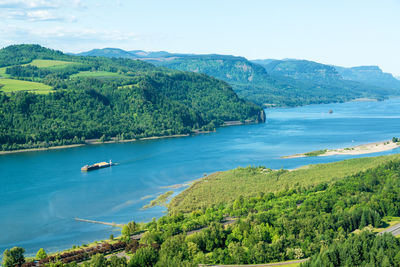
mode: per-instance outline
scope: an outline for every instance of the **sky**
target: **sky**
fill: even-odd
[[[191,53],[202,54],[213,53],[243,56],[249,59],[260,59],[271,58],[278,59],[289,58],[304,59],[347,67],[363,65],[378,65],[384,70],[400,77],[400,0],[240,0],[99,0],[0,0],[0,48],[13,44],[32,43],[67,52],[80,52],[98,48],[113,47],[128,50],[165,51],[177,53]]]

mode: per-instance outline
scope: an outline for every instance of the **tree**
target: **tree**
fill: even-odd
[[[10,250],[6,249],[3,254],[3,260],[2,265],[5,267],[12,267],[16,265],[22,265],[25,261],[24,255],[25,249],[19,247],[15,247],[11,249]]]
[[[129,236],[133,234],[139,230],[139,225],[133,221],[132,221],[127,224],[124,225],[122,229],[121,234],[124,236]]]
[[[125,257],[118,257],[114,255],[110,257],[110,258],[107,262],[110,267],[126,267],[127,265],[127,261]]]
[[[93,267],[106,267],[107,265],[107,260],[104,256],[103,254],[95,254],[90,261],[90,266]]]
[[[129,260],[128,266],[133,267],[148,267],[152,266],[157,262],[158,258],[158,253],[153,247],[149,246],[145,247],[143,247],[138,249],[130,261]]]
[[[43,248],[40,248],[36,255],[36,258],[39,260],[41,260],[47,257],[47,254]]]

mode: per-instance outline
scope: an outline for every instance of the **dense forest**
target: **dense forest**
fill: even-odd
[[[157,220],[139,224],[132,222],[123,227],[121,239],[96,248],[83,250],[65,253],[60,256],[66,264],[74,259],[89,259],[87,253],[91,252],[91,259],[85,262],[85,266],[197,266],[197,264],[254,264],[299,259],[312,258],[303,266],[383,266],[400,266],[399,241],[390,234],[378,236],[372,230],[385,225],[386,218],[400,215],[400,160],[393,160],[379,166],[344,178],[334,182],[307,186],[299,185],[294,188],[273,193],[260,193],[252,197],[240,197],[232,201],[196,210],[189,213],[173,212]],[[131,260],[113,258],[113,262],[118,260],[118,265],[113,265],[103,256],[104,252],[112,251],[113,247],[124,247],[125,251],[131,256]],[[259,172],[264,167],[248,167],[244,169],[250,174]],[[131,238],[134,233],[144,233],[139,240]],[[42,262],[56,261],[57,257],[44,258]]]
[[[378,236],[368,231],[364,231],[360,234],[353,235],[344,241],[336,241],[325,250],[315,256],[312,257],[311,260],[303,264],[304,267],[335,266],[379,266],[383,267],[400,266],[400,241],[391,234],[378,235]]]
[[[32,91],[24,91],[0,93],[0,150],[8,150],[80,143],[88,139],[100,138],[106,140],[112,137],[118,139],[132,139],[150,136],[164,136],[190,133],[195,130],[213,130],[225,121],[250,121],[257,122],[263,120],[262,109],[254,104],[240,100],[228,84],[205,75],[158,68],[146,62],[127,59],[94,58],[71,56],[35,45],[19,45],[0,49],[0,66],[4,66],[8,81],[15,79],[42,83],[53,87],[53,92],[45,94],[36,94]],[[39,59],[48,66],[35,66],[34,62]]]

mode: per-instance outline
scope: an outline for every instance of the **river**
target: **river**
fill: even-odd
[[[262,165],[271,168],[294,168],[306,164],[330,162],[358,156],[340,156],[282,159],[281,156],[328,148],[331,149],[390,139],[394,136],[400,136],[400,99],[392,99],[384,102],[354,102],[337,104],[313,105],[295,108],[266,109],[267,122],[263,124],[236,126],[220,128],[214,133],[185,137],[88,146],[56,150],[0,155],[0,251],[15,246],[22,246],[27,250],[26,255],[33,255],[41,246],[47,251],[55,251],[109,237],[111,233],[118,236],[120,229],[109,226],[75,221],[75,217],[108,222],[123,223],[134,220],[139,222],[162,216],[166,208],[157,207],[146,210],[140,209],[158,194],[170,190],[163,187],[190,181],[216,171],[232,169],[239,166]],[[83,165],[111,159],[119,165],[83,174],[80,169]],[[396,149],[391,151],[367,155],[367,156],[388,154],[400,152]],[[327,112],[333,110],[332,115]]]

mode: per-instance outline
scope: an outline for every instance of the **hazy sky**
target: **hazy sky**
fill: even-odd
[[[324,63],[346,66],[369,65],[378,65],[385,71],[400,75],[400,0],[246,0],[140,0],[104,0],[100,1],[88,0],[51,1],[47,0],[0,0],[0,47],[20,43],[37,43],[44,46],[68,52],[86,51],[95,48],[116,47],[128,50],[141,50],[178,52],[185,53],[210,53],[231,54],[246,57],[250,59],[263,58],[295,58],[312,60]]]

